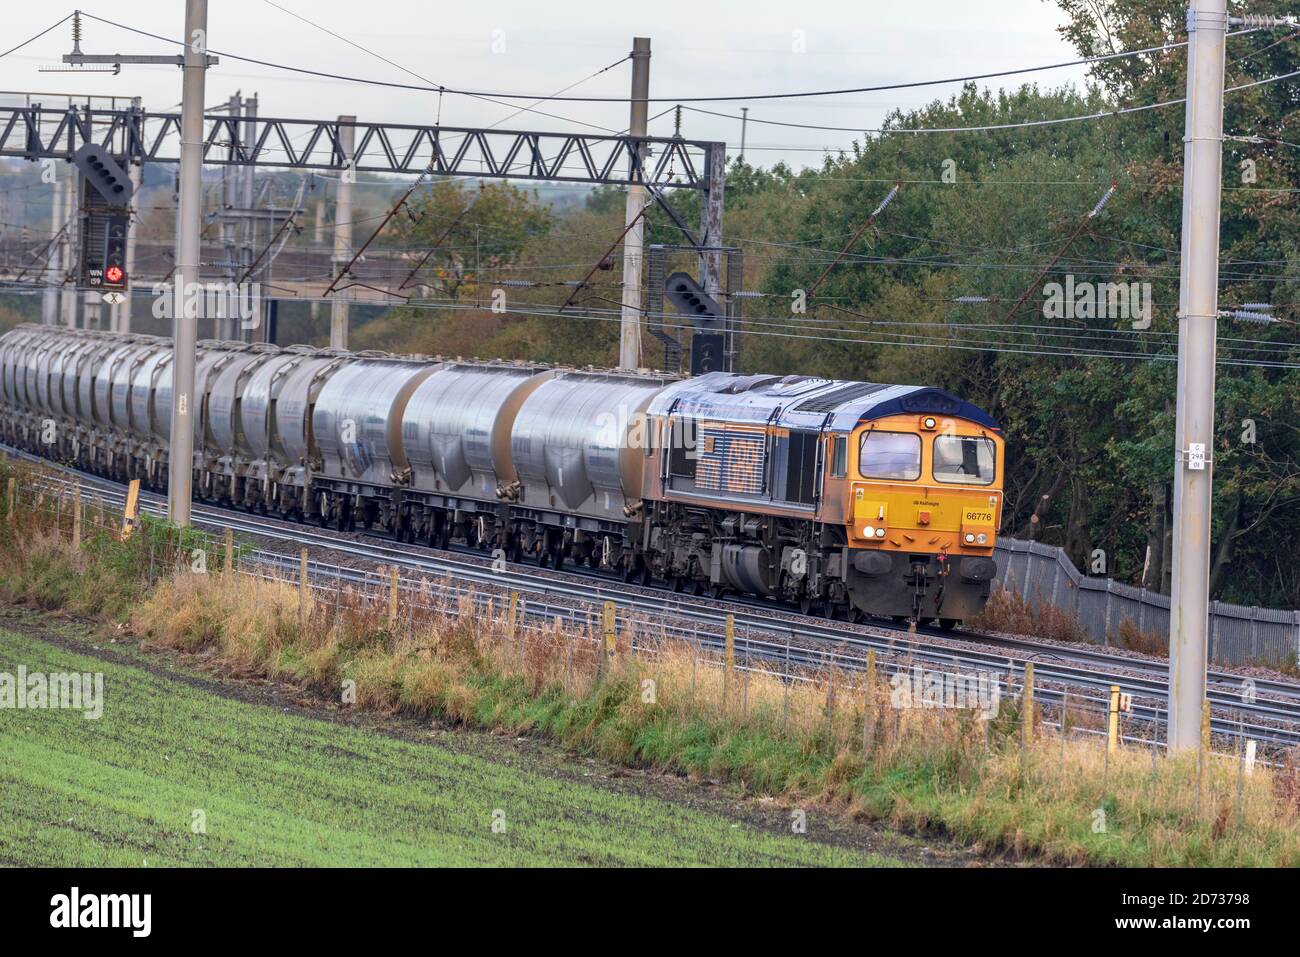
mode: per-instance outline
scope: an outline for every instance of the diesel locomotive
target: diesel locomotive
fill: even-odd
[[[446,547],[453,541],[558,568],[570,562],[700,594],[742,593],[785,601],[830,617],[890,616],[951,626],[980,611],[996,573],[993,551],[1001,514],[1004,444],[1000,428],[985,412],[942,389],[792,376],[713,373],[689,378],[645,371],[576,369],[521,362],[485,361],[205,341],[198,347],[194,409],[194,496],[203,500],[345,530],[381,528],[400,540]],[[23,325],[0,338],[0,441],[112,478],[165,488],[173,395],[170,339]]]

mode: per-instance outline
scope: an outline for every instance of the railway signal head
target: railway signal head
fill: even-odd
[[[91,186],[112,206],[120,207],[128,204],[133,194],[134,188],[127,173],[104,147],[89,143],[84,145],[74,154],[73,161]]]
[[[725,318],[726,312],[718,302],[708,295],[700,284],[687,273],[677,272],[668,277],[665,289],[667,296],[679,313],[689,317],[698,324],[710,325]]]

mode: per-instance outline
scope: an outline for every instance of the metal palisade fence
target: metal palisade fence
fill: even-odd
[[[1061,547],[1000,537],[995,553],[999,570],[994,584],[1034,605],[1052,605],[1077,618],[1079,629],[1090,639],[1100,644],[1113,645],[1122,624],[1127,620],[1137,631],[1154,635],[1167,644],[1170,618],[1170,599],[1167,595],[1080,572]],[[1209,659],[1222,664],[1262,663],[1278,665],[1300,659],[1300,610],[1265,609],[1211,600]]]

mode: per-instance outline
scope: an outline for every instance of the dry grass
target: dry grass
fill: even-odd
[[[500,596],[489,606],[438,599],[429,583],[407,590],[396,622],[389,622],[387,595],[353,587],[322,590],[304,600],[294,584],[241,575],[170,573],[143,588],[141,545],[106,542],[73,555],[64,534],[32,517],[0,530],[0,595],[54,608],[70,600],[111,609],[131,591],[131,626],[153,644],[195,652],[236,674],[273,676],[360,707],[552,737],[572,748],[629,764],[738,783],[749,792],[801,803],[815,802],[915,830],[942,832],[988,849],[1067,863],[1142,865],[1300,865],[1300,782],[1294,760],[1282,770],[1261,767],[1240,781],[1232,758],[1212,757],[1198,771],[1195,755],[1167,759],[1128,747],[1110,755],[1094,736],[1060,736],[1042,727],[1026,746],[1018,703],[1005,697],[995,718],[983,722],[971,711],[892,707],[889,685],[848,672],[819,672],[793,682],[763,669],[726,671],[715,658],[691,646],[658,639],[644,624],[626,628],[611,659],[591,631],[558,623],[513,630]],[[1040,614],[1001,598],[993,612],[1011,618]],[[1066,723],[1073,728],[1096,726],[1095,717],[1079,710]]]
[[[999,588],[992,593],[988,602],[977,617],[971,621],[971,626],[979,629],[1014,634],[1021,634],[1068,642],[1087,642],[1088,638],[1079,623],[1077,614],[1069,612],[1050,602],[1044,600],[1039,593],[1032,602],[1015,593]]]
[[[1141,630],[1131,618],[1125,617],[1120,623],[1118,628],[1110,637],[1111,643],[1127,649],[1155,656],[1167,656],[1169,651],[1168,639],[1155,632]]]
[[[356,591],[300,606],[297,588],[287,583],[186,575],[161,584],[133,620],[137,628],[161,645],[209,652],[232,670],[297,681],[335,697],[353,680],[357,706],[555,737],[568,745],[619,762],[739,783],[752,793],[827,805],[917,831],[940,831],[985,848],[1066,863],[1253,865],[1300,865],[1300,814],[1296,770],[1259,770],[1242,780],[1238,805],[1238,767],[1231,757],[1213,756],[1198,773],[1195,755],[1168,759],[1126,747],[1107,757],[1103,741],[1040,729],[1026,747],[1017,702],[1004,700],[997,716],[986,724],[969,711],[891,707],[889,685],[846,673],[808,675],[797,683],[763,670],[727,672],[716,660],[684,644],[654,641],[648,633],[621,634],[618,652],[602,673],[595,636],[556,625],[512,635],[504,608],[427,600],[428,607],[403,606],[400,626],[388,626],[386,596]],[[1079,710],[1067,721],[1072,729],[1097,724],[1093,716]]]

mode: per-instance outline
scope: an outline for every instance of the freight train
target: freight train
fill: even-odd
[[[484,361],[205,341],[198,346],[194,406],[194,498],[344,530],[382,528],[400,541],[446,547],[453,541],[558,568],[569,562],[701,594],[741,593],[780,600],[831,617],[887,616],[952,626],[980,611],[996,573],[993,551],[1001,514],[1004,443],[998,424],[976,407],[941,389],[792,376],[711,373],[691,378],[641,371],[560,368],[526,362]],[[163,338],[23,325],[0,338],[0,440],[110,478],[165,488],[173,397],[171,341]]]

